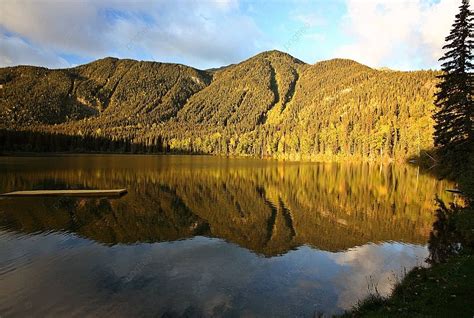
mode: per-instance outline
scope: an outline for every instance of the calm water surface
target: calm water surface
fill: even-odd
[[[389,294],[393,285],[403,272],[417,265],[423,265],[428,254],[426,244],[434,218],[434,197],[439,194],[446,202],[452,199],[444,190],[449,184],[418,173],[417,169],[402,165],[278,163],[273,161],[192,156],[115,156],[84,155],[55,157],[0,157],[0,192],[31,189],[98,189],[127,188],[130,194],[118,199],[94,198],[30,198],[0,199],[0,316],[112,316],[116,317],[147,316],[153,317],[290,316],[310,317],[317,313],[334,314],[349,308],[375,288],[382,294]]]

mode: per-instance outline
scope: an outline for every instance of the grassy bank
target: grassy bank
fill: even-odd
[[[464,205],[452,205],[448,207],[441,204],[436,212],[437,220],[433,225],[433,229],[429,239],[430,260],[433,264],[428,268],[415,268],[396,286],[390,297],[382,297],[378,295],[371,295],[359,303],[351,310],[346,313],[341,317],[474,317],[474,174],[473,158],[469,158],[467,163],[458,165],[452,164],[442,170],[428,171],[438,178],[448,178],[457,182],[459,188],[463,193]]]
[[[474,312],[474,257],[471,253],[453,257],[445,263],[437,264],[429,268],[414,268],[395,289],[391,297],[385,298],[376,295],[372,295],[359,304],[350,312],[346,313],[342,317],[459,317],[472,317]]]

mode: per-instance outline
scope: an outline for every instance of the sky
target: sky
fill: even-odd
[[[438,69],[444,41],[449,32],[461,0],[214,0],[134,0],[1,0],[0,5],[0,66],[11,66],[24,64],[60,68],[75,66],[108,56],[184,64],[202,69],[237,63],[263,51],[275,49],[286,52],[299,59],[312,64],[319,61],[334,58],[349,58],[372,67],[385,67],[401,70]]]

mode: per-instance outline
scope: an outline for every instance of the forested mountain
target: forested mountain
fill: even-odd
[[[1,124],[7,127],[15,127],[20,128],[24,125],[70,123],[76,120],[86,118],[90,120],[101,119],[93,123],[98,127],[105,122],[120,124],[127,122],[138,123],[139,117],[156,121],[164,121],[174,116],[190,96],[209,84],[211,77],[208,73],[200,71],[181,65],[107,58],[71,69],[53,70],[42,68],[23,66],[0,69],[0,98]]]
[[[335,59],[310,65],[279,51],[269,51],[257,55],[241,63],[214,70],[202,71],[181,65],[107,58],[71,69],[53,70],[42,68],[21,66],[0,69],[0,124],[2,141],[9,150],[109,151],[156,152],[167,151],[275,157],[294,159],[308,159],[331,158],[335,156],[373,158],[405,158],[432,146],[433,122],[431,118],[438,71],[401,72],[373,69],[350,60]]]

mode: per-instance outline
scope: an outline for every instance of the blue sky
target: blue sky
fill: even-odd
[[[0,66],[26,64],[53,67],[66,67],[84,63],[106,56],[181,63],[203,69],[239,62],[265,50],[277,49],[288,53],[308,63],[337,57],[350,58],[373,67],[386,67],[405,70],[439,68],[437,60],[441,55],[444,38],[448,33],[461,0],[272,0],[268,1],[238,0],[193,1],[189,0],[155,0],[128,2],[124,0],[3,0],[0,4]]]

